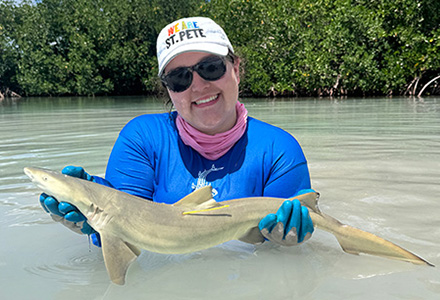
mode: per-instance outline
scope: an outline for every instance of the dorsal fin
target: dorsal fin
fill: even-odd
[[[212,198],[212,186],[205,186],[195,191],[183,198],[179,201],[173,204],[173,206],[177,206],[182,208],[194,210],[206,209],[215,207],[220,205]]]

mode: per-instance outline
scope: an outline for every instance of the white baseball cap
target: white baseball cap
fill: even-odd
[[[175,57],[180,54],[187,52],[206,52],[221,56],[226,56],[229,50],[233,53],[233,48],[226,34],[222,28],[211,19],[203,17],[191,17],[177,20],[164,27],[157,38],[157,56],[159,67],[158,75],[161,76],[167,64]]]

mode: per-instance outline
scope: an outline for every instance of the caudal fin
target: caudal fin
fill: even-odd
[[[433,264],[403,248],[389,241],[370,233],[341,223],[337,220],[325,214],[321,213],[322,215],[318,218],[320,223],[326,223],[325,229],[317,224],[321,228],[334,234],[342,248],[346,252],[352,254],[360,254],[360,253],[378,256],[386,258],[410,262],[415,264],[433,266]]]

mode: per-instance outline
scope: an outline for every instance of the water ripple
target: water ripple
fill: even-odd
[[[108,277],[104,274],[100,274],[106,272],[102,256],[99,251],[81,252],[78,247],[70,247],[57,249],[48,253],[44,253],[35,259],[32,265],[29,265],[24,268],[29,273],[48,279],[64,283],[72,283],[76,285],[86,285],[90,284],[92,275],[94,277],[99,273],[101,276],[103,282],[108,281]]]

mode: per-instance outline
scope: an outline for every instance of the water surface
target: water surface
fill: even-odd
[[[87,237],[74,234],[62,226],[53,222],[40,207],[37,199],[39,192],[21,171],[26,166],[37,166],[60,170],[66,165],[83,165],[91,174],[104,175],[107,159],[120,129],[133,117],[146,113],[162,112],[166,109],[160,100],[151,98],[127,97],[123,98],[36,98],[0,103],[0,299],[121,299],[233,299],[438,299],[440,295],[440,273],[438,269],[367,256],[355,256],[343,253],[333,236],[318,230],[310,241],[298,247],[285,248],[267,244],[256,248],[240,243],[232,243],[186,255],[161,255],[145,251],[129,269],[126,286],[120,287],[109,283],[100,249],[89,245]],[[373,232],[413,251],[436,265],[440,265],[440,105],[440,98],[410,99],[406,98],[338,99],[287,99],[283,100],[257,99],[243,99],[250,115],[283,128],[293,134],[300,141],[308,160],[314,189],[321,193],[320,209],[348,224]]]

